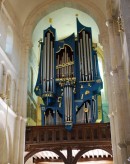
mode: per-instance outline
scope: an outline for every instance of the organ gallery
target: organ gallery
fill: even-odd
[[[40,60],[37,80],[35,88],[35,94],[41,97],[43,101],[41,105],[42,121],[42,126],[51,125],[58,125],[62,124],[65,125],[65,128],[70,131],[73,127],[74,124],[87,123],[93,123],[102,121],[102,112],[101,91],[103,84],[100,76],[98,64],[97,53],[93,46],[92,37],[92,32],[91,27],[86,27],[80,23],[78,19],[76,19],[77,23],[77,37],[74,33],[66,38],[62,40],[56,40],[56,30],[51,26],[43,31],[43,38],[40,42]]]

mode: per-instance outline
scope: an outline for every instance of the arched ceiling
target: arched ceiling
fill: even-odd
[[[18,18],[22,25],[23,25],[27,17],[28,17],[32,10],[34,10],[37,6],[41,5],[45,2],[47,3],[45,4],[50,3],[48,2],[52,0],[4,0],[7,1],[8,1],[12,7]],[[105,16],[105,12],[106,0],[91,0],[91,4],[92,3],[98,7],[103,13]],[[69,3],[71,7],[71,0],[61,0],[65,5],[65,3]],[[85,4],[85,1],[84,0],[80,0],[83,1]],[[56,0],[53,0],[54,1]]]
[[[99,30],[97,25],[93,18],[89,16],[89,15],[82,12],[78,10],[66,7],[63,8],[58,10],[57,10],[49,14],[39,21],[37,25],[34,30],[32,38],[33,46],[35,53],[37,53],[38,40],[43,37],[43,30],[47,29],[50,25],[49,20],[49,18],[52,18],[52,25],[56,30],[56,40],[60,40],[69,36],[73,33],[75,33],[75,36],[77,36],[76,19],[76,16],[74,15],[78,14],[78,18],[81,23],[86,26],[92,28],[92,32],[93,42],[97,43],[99,42],[98,38],[99,34]]]

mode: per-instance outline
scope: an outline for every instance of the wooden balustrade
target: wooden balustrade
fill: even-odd
[[[71,132],[68,132],[62,125],[52,126],[28,126],[26,129],[26,151],[29,151],[40,148],[48,149],[49,147],[52,148],[59,147],[63,149],[67,147],[68,146],[70,146],[74,148],[81,148],[88,147],[97,148],[101,148],[109,146],[111,146],[110,123],[95,123],[93,124],[80,124],[74,125]]]

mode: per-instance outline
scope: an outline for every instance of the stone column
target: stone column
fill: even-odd
[[[26,125],[26,121],[25,117],[26,119],[27,107],[27,90],[28,74],[28,65],[29,51],[31,47],[32,49],[32,45],[31,43],[28,39],[24,38],[23,37],[23,42],[22,46],[23,52],[22,50],[21,63],[20,77],[19,86],[19,95],[20,95],[19,99],[18,103],[19,101],[18,107],[19,105],[19,109],[18,109],[20,116],[22,116],[23,119],[21,121],[20,133],[20,137],[19,146],[20,144],[19,151],[19,157],[18,162],[19,164],[23,164],[24,163],[24,159],[25,143],[25,133]]]
[[[0,11],[1,9],[2,0],[0,0]]]
[[[104,54],[105,70],[105,75],[107,88],[107,92],[109,105],[109,114],[111,129],[112,146],[113,154],[113,159],[115,163],[115,164],[119,163],[117,161],[117,152],[115,144],[116,143],[116,139],[115,135],[116,135],[115,131],[115,127],[113,115],[113,108],[114,104],[113,106],[114,101],[113,103],[112,93],[113,91],[111,78],[110,74],[111,66],[111,62],[110,53],[109,42],[108,35],[107,31],[103,31],[105,32],[102,32],[101,36],[101,40],[103,47]]]
[[[121,21],[124,30],[123,39],[123,45],[125,49],[124,48],[124,53],[126,60],[126,66],[128,79],[129,85],[129,89],[130,87],[130,29],[129,31],[130,23],[130,15],[129,11],[130,7],[130,1],[128,0],[120,0],[120,10],[119,8],[121,17],[122,21],[121,19],[122,23]],[[130,88],[129,91],[130,93]]]
[[[107,7],[107,17],[108,21],[107,22],[108,26],[109,42],[110,50],[111,70],[110,72],[111,76],[112,86],[111,84],[112,90],[112,96],[111,94],[113,101],[113,107],[112,112],[114,117],[113,117],[115,129],[115,136],[111,137],[113,141],[113,137],[116,139],[115,146],[115,148],[117,152],[117,162],[116,160],[115,164],[121,164],[125,162],[126,162],[127,157],[126,144],[126,136],[128,136],[130,129],[129,131],[128,125],[129,115],[128,108],[128,104],[127,89],[125,84],[124,83],[124,87],[121,83],[123,79],[125,82],[125,72],[123,68],[124,68],[122,62],[123,64],[122,57],[122,50],[118,48],[121,47],[121,41],[117,34],[118,29],[117,26],[117,19],[113,19],[111,11],[111,6],[109,6],[110,4]],[[127,130],[127,135],[126,133]],[[123,91],[122,89],[123,87]]]
[[[2,95],[2,85],[3,73],[3,66],[1,62],[0,65],[0,98]]]
[[[12,159],[12,163],[14,164],[18,164],[19,162],[18,163],[19,157],[19,153],[20,145],[19,147],[20,141],[20,136],[21,122],[22,117],[18,116],[17,116],[15,120],[15,130],[18,130],[16,131],[15,131],[14,138],[13,142],[14,140],[13,149],[14,151]]]
[[[18,101],[19,103],[19,108],[18,110],[20,114],[22,117],[26,117],[27,100],[27,90],[28,74],[28,63],[29,55],[29,51],[32,47],[32,43],[30,42],[25,38],[26,39],[23,39],[22,49],[24,50],[22,50],[21,61],[20,75],[19,82],[19,94],[20,96]]]
[[[24,164],[24,159],[25,145],[25,136],[26,122],[27,120],[24,118],[22,118],[21,121],[20,132],[20,136],[19,149],[19,155],[18,164]]]

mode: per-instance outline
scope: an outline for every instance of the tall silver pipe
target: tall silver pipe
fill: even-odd
[[[88,66],[88,70],[89,76],[88,77],[88,81],[91,80],[91,75],[90,72],[91,74],[91,69],[90,65],[91,65],[90,57],[91,57],[89,49],[89,43],[88,34],[86,34],[86,40],[87,54]]]
[[[93,80],[93,70],[92,57],[92,51],[91,38],[89,38],[89,47],[90,57],[91,69],[91,80]]]
[[[96,117],[96,99],[93,99],[92,103],[93,101],[93,113],[95,119]]]
[[[85,71],[85,78],[86,82],[88,79],[88,75],[89,71],[87,67],[89,66],[87,66],[89,62],[88,58],[87,60],[86,46],[86,42],[85,31],[82,32],[83,36],[83,43],[84,57],[84,64],[85,68],[84,73]]]
[[[81,56],[82,66],[82,80],[84,81],[85,80],[84,75],[84,61],[83,50],[82,39],[80,39],[80,43],[81,49],[80,47],[81,52]]]
[[[63,60],[62,64],[65,64],[65,52],[63,52]],[[65,67],[63,67],[63,77],[65,77]]]
[[[70,76],[72,74],[73,75],[72,78],[74,75],[74,65],[71,65],[70,68],[71,68],[70,71]],[[74,61],[73,57],[73,53],[72,56],[72,63]]]
[[[46,36],[45,39],[44,48],[43,61],[43,91],[46,92],[46,78],[47,80],[46,73]]]
[[[65,47],[65,63],[67,63],[67,57],[66,46]],[[67,77],[67,66],[65,66],[65,77]]]
[[[66,96],[67,92],[67,88],[65,87],[64,87],[64,104],[65,116],[65,123],[67,120],[67,94]]]
[[[60,78],[60,71],[58,67],[57,72],[57,78]],[[59,55],[57,55],[57,66],[59,66]]]
[[[72,115],[73,117],[72,112],[72,94],[73,90],[72,92],[72,87],[70,87],[70,121],[72,121]]]
[[[51,40],[51,51],[50,49],[51,54],[50,57],[51,55],[50,60],[50,90],[52,93],[53,89],[53,42]]]
[[[47,33],[47,93],[49,90],[49,83],[50,85],[49,76],[50,68],[49,64],[50,58],[49,59],[50,55],[50,33]]]
[[[81,53],[80,47],[80,43],[78,43],[78,47],[79,57],[79,62],[80,74],[80,82],[82,80],[81,75],[82,77],[82,64],[81,55],[80,51]]]
[[[95,70],[95,74],[97,78],[97,63],[96,56],[94,54],[94,58]]]
[[[91,107],[89,103],[87,102],[88,113],[87,117],[88,119],[88,123],[92,122],[91,121]]]
[[[55,69],[53,68],[55,68],[54,65],[54,47],[53,47],[52,60],[53,61],[52,65],[53,63],[52,68],[52,73],[53,85],[53,93],[54,91],[54,78],[55,74],[54,76],[55,72],[54,74]]]
[[[68,85],[68,118],[70,122],[71,110],[71,96],[70,87]]]
[[[69,63],[68,53],[66,53],[66,58],[67,62],[66,60],[67,66],[66,65],[67,70],[66,72],[66,76],[68,79],[69,72],[68,61]]]

